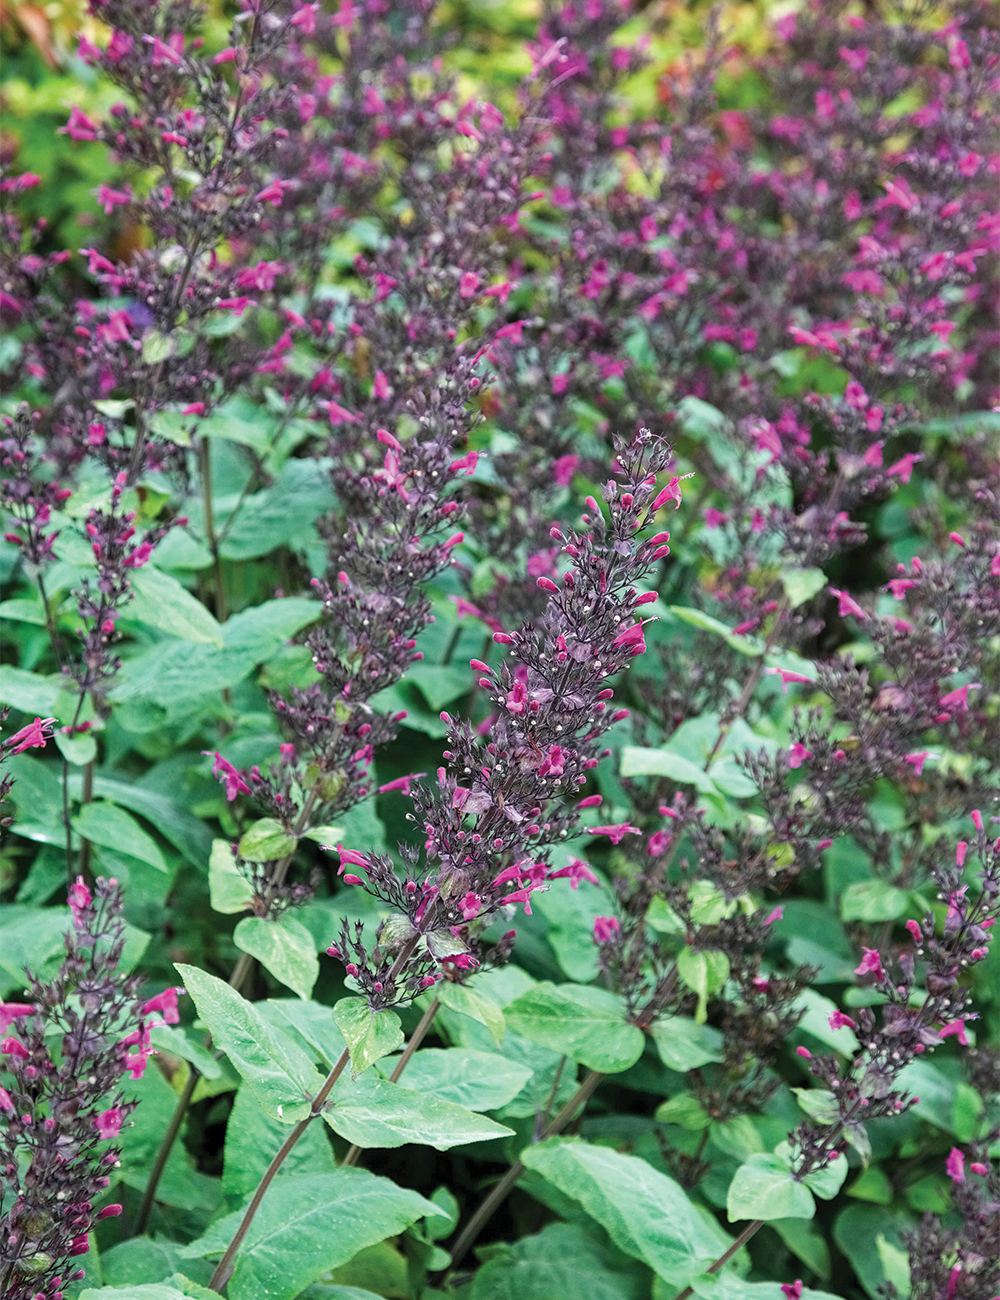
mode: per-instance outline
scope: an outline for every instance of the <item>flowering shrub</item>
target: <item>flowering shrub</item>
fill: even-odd
[[[516,17],[502,40],[424,2],[242,3],[224,20],[194,4],[92,0],[73,63],[86,95],[59,129],[101,177],[84,249],[36,215],[48,185],[27,148],[5,147],[0,281],[6,649],[0,671],[5,848],[1,1104],[5,1118],[0,1277],[17,1300],[103,1295],[345,1296],[658,1300],[889,1296],[984,1300],[999,1291],[997,957],[990,938],[1000,907],[996,721],[1000,675],[996,142],[1000,56],[986,5],[807,5],[741,37],[713,12],[694,34],[673,10],[587,0]]]

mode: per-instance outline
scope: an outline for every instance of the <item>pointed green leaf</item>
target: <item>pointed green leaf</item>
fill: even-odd
[[[255,1008],[225,982],[197,968],[177,963],[176,967],[203,1021],[211,1032],[216,1045],[226,1052],[234,1067],[250,1086],[267,1115],[288,1124],[302,1120],[310,1111],[312,1098],[322,1085],[322,1079],[307,1056],[293,1041],[267,1025]]]
[[[72,820],[73,827],[80,835],[94,843],[136,858],[160,871],[167,872],[168,866],[159,847],[153,838],[145,832],[131,815],[115,805],[104,800],[85,804]]]
[[[280,821],[274,818],[263,818],[254,823],[242,836],[239,843],[240,856],[252,861],[270,861],[284,857],[293,852],[296,846],[296,840],[286,832]]]
[[[696,1022],[693,1018],[682,1016],[666,1016],[661,1018],[652,1026],[650,1033],[662,1061],[670,1069],[682,1073],[710,1062],[723,1061],[722,1034],[715,1028]]]
[[[616,1073],[627,1069],[637,1061],[644,1050],[643,1032],[626,1021],[623,999],[605,990],[590,986],[539,982],[506,1007],[505,1017],[511,1029],[532,1041],[564,1054],[573,1060],[602,1073]]]
[[[255,895],[253,886],[237,867],[231,845],[227,840],[218,839],[213,841],[209,865],[209,889],[211,905],[215,911],[225,914],[232,914],[250,909]]]
[[[737,1169],[729,1188],[727,1199],[727,1214],[730,1222],[746,1219],[759,1219],[766,1220],[789,1218],[811,1219],[815,1213],[815,1204],[811,1191],[800,1182],[794,1180],[786,1162],[774,1155],[762,1153],[753,1155]]]
[[[529,1068],[496,1054],[461,1048],[439,1049],[430,1048],[418,1051],[411,1059],[400,1079],[398,1086],[461,1105],[473,1111],[495,1110],[513,1100],[533,1075]],[[394,1064],[394,1058],[383,1062],[379,1069],[388,1075]]]
[[[522,1162],[579,1204],[607,1233],[619,1250],[646,1263],[666,1282],[681,1285],[708,1266],[733,1243],[711,1216],[694,1205],[677,1182],[656,1170],[644,1160],[575,1139],[554,1138],[529,1146],[521,1154]]]
[[[430,1095],[416,1092],[371,1075],[362,1075],[356,1081],[342,1077],[333,1090],[332,1101],[322,1116],[335,1131],[352,1143],[369,1148],[393,1148],[409,1143],[427,1145],[443,1151],[459,1145],[509,1136],[512,1130],[466,1108]]]
[[[305,999],[309,997],[319,975],[319,963],[311,933],[296,917],[286,912],[273,921],[258,917],[245,917],[238,923],[234,932],[234,941],[237,947],[254,957],[277,979]]]
[[[357,1168],[341,1168],[327,1174],[301,1174],[275,1180],[252,1223],[238,1255],[228,1290],[229,1300],[289,1300],[328,1271],[347,1262],[365,1248],[401,1232],[422,1217],[441,1215],[439,1208],[415,1192],[398,1187],[388,1179]],[[214,1222],[200,1239],[182,1249],[181,1254],[190,1258],[221,1255],[238,1227],[243,1213],[236,1212]]]
[[[369,1068],[376,1061],[402,1044],[404,1038],[399,1017],[392,1011],[372,1011],[365,1000],[360,998],[345,998],[336,1003],[333,1009],[333,1019],[341,1031],[350,1050],[352,1073],[355,1078]]]
[[[455,984],[446,981],[435,986],[435,994],[443,1006],[467,1016],[484,1025],[498,1046],[503,1044],[506,1024],[503,1010],[493,999],[464,984]]]
[[[127,617],[156,628],[182,640],[223,647],[223,630],[209,610],[176,579],[148,565],[132,571],[131,580],[134,598],[125,609]]]

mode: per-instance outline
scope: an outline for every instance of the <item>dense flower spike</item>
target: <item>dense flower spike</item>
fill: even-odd
[[[149,1056],[149,1015],[162,1010],[170,1021],[177,990],[169,990],[143,1005],[139,995],[139,977],[119,971],[124,943],[121,890],[116,881],[100,879],[92,892],[80,881],[71,888],[72,928],[66,936],[66,955],[55,977],[48,983],[28,973],[29,1004],[3,1005],[3,1021],[16,1032],[2,1042],[0,1106],[3,1110],[3,1213],[0,1219],[0,1278],[4,1296],[14,1300],[59,1294],[61,1277],[70,1281],[73,1258],[88,1251],[88,1233],[97,1220],[120,1213],[121,1205],[100,1205],[121,1151],[105,1143],[118,1138],[136,1104],[130,1099],[125,1074],[139,1078]]]

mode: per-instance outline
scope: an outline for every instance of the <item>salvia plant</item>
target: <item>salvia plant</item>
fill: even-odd
[[[0,493],[5,517],[0,795],[3,799],[0,1291],[19,1300],[226,1294],[230,1299],[679,1300],[995,1300],[1000,1293],[1000,981],[992,932],[1000,911],[1000,458],[996,361],[1000,56],[995,12],[977,0],[702,7],[600,0],[500,5],[92,0],[67,23],[25,8],[4,92],[13,125],[0,150]]]

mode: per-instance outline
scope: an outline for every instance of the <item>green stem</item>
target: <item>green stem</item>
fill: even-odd
[[[413,1033],[390,1077],[390,1082],[396,1083],[429,1029],[440,1006],[439,998],[434,997]],[[345,1167],[356,1164],[363,1148],[354,1143],[349,1149],[342,1163]]]
[[[319,1116],[330,1092],[349,1061],[349,1050],[345,1048],[341,1056],[325,1080],[322,1088],[313,1100],[309,1114],[294,1127],[269,1165],[255,1191],[236,1233],[219,1263],[209,1283],[209,1289],[220,1292],[232,1273],[235,1257],[247,1233],[269,1187],[288,1155],[302,1136],[311,1122]]]
[[[145,1230],[152,1208],[158,1184],[192,1098],[197,1082],[201,1075],[196,1066],[191,1063],[189,1077],[184,1090],[179,1098],[170,1122],[159,1147],[143,1196],[135,1233],[140,1234]],[[248,953],[242,953],[235,966],[228,982],[230,986],[238,992],[244,987],[253,967],[253,959]],[[306,799],[295,826],[296,836],[306,826],[318,796],[315,787]],[[275,886],[283,881],[295,852],[279,861],[270,882],[268,901]],[[204,1040],[206,1048],[211,1046],[211,1035]]]
[[[215,586],[215,614],[218,622],[223,623],[228,617],[228,604],[225,589],[220,554],[220,549],[214,523],[213,500],[211,473],[210,444],[208,438],[200,437],[198,449],[199,467],[202,486],[204,522],[206,538],[212,557]]]
[[[516,1184],[527,1169],[519,1159],[484,1200],[471,1218],[458,1239],[452,1252],[452,1268],[459,1264],[475,1241],[483,1227]],[[562,1131],[574,1116],[579,1108],[584,1105],[605,1076],[601,1073],[591,1070],[573,1095],[543,1130],[537,1140],[541,1141]]]
[[[764,1220],[754,1220],[741,1233],[726,1252],[705,1270],[708,1274],[714,1274],[721,1268],[751,1239],[764,1224]],[[693,1289],[689,1286],[676,1295],[675,1300],[688,1300],[693,1294]]]

